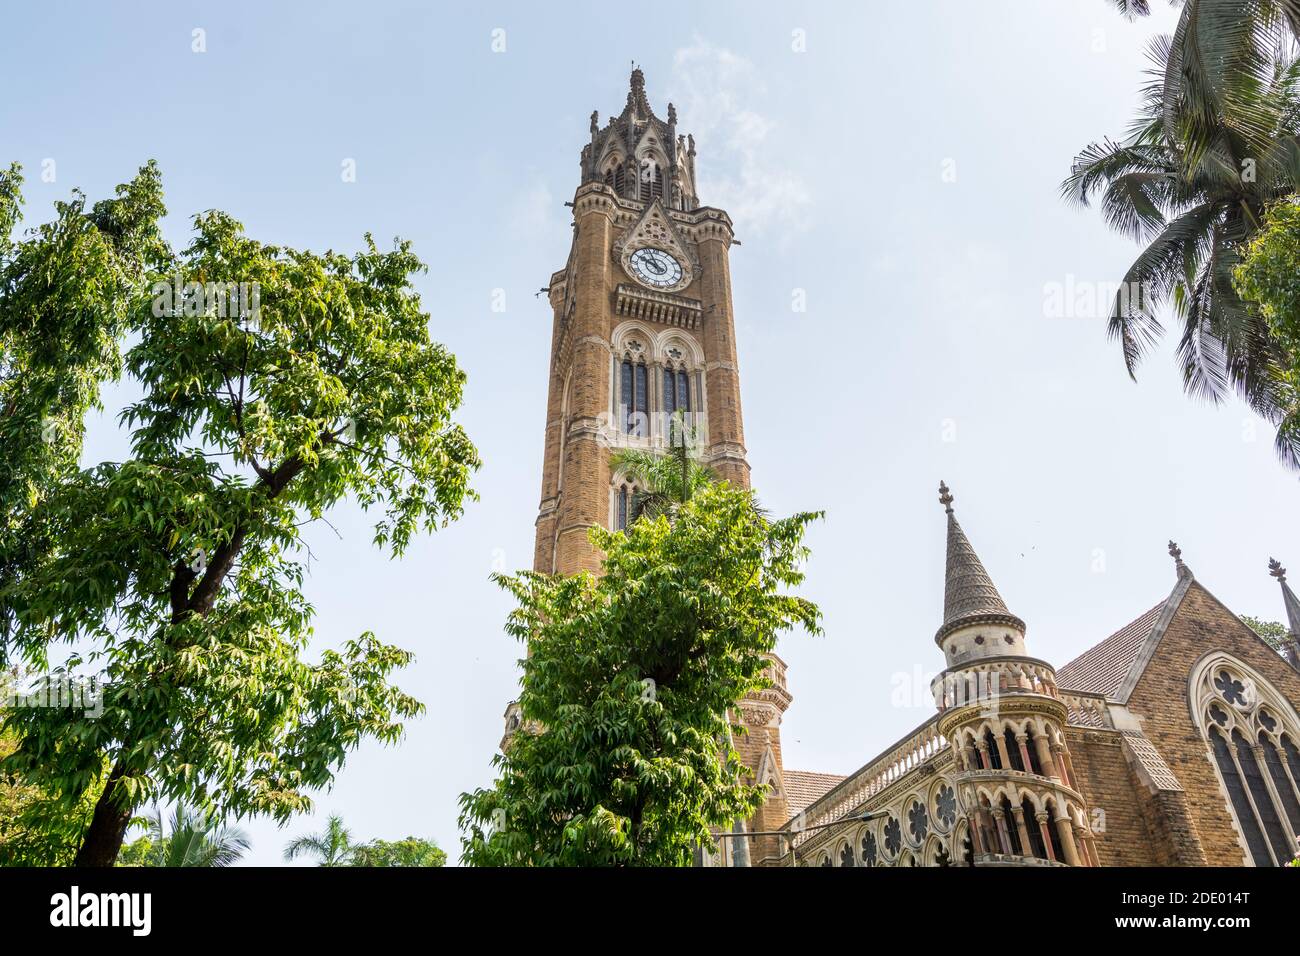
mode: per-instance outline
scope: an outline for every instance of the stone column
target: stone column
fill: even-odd
[[[1012,808],[1019,836],[1021,848],[1021,856],[1030,857],[1034,856],[1024,816],[1023,806],[1016,806]]]
[[[1024,733],[1017,733],[1016,739],[1022,759],[1022,764],[1026,772],[1032,772],[1032,765],[1027,746],[1028,736]]]
[[[1056,763],[1053,758],[1046,736],[1039,734],[1035,734],[1033,739],[1036,752],[1045,775],[1060,781],[1060,773]]]
[[[1061,843],[1066,863],[1071,866],[1080,866],[1081,862],[1076,849],[1071,822],[1067,816],[1063,816],[1056,819],[1057,832]]]
[[[1054,849],[1050,835],[1049,826],[1049,814],[1045,811],[1038,811],[1035,815],[1036,821],[1040,829],[1041,837],[1049,860],[1054,862],[1056,861]]]
[[[991,811],[999,839],[1002,849],[1002,853],[1006,855],[1012,855],[1012,851],[1007,827],[1005,819],[1005,812],[1000,808],[993,808]]]
[[[1012,764],[1010,760],[1004,733],[996,733],[994,736],[995,744],[997,748],[1003,770],[1008,770],[1012,769]]]

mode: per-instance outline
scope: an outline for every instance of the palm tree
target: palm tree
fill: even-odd
[[[1239,247],[1259,229],[1268,204],[1294,193],[1300,180],[1300,148],[1295,137],[1300,125],[1300,60],[1277,60],[1267,80],[1252,91],[1254,115],[1268,117],[1268,137],[1263,147],[1230,123],[1219,123],[1203,146],[1192,146],[1177,116],[1170,122],[1168,69],[1155,69],[1141,110],[1126,142],[1093,143],[1078,155],[1062,190],[1067,198],[1086,206],[1098,196],[1102,215],[1114,229],[1147,244],[1124,277],[1110,316],[1109,333],[1120,340],[1129,374],[1163,331],[1155,309],[1171,303],[1184,324],[1177,352],[1188,392],[1218,402],[1234,387],[1261,414],[1276,423],[1285,413],[1277,390],[1278,350],[1262,319],[1247,308],[1233,289],[1232,270],[1240,262]],[[1161,37],[1153,46],[1153,60],[1167,66],[1175,54],[1175,40]],[[1300,464],[1300,440],[1279,438],[1279,452],[1292,466]]]
[[[216,817],[198,813],[178,803],[171,815],[169,831],[164,825],[161,809],[155,806],[152,814],[144,819],[148,831],[147,835],[139,844],[138,865],[152,867],[227,867],[239,861],[252,845],[243,830],[224,827]]]
[[[709,467],[701,464],[692,453],[695,434],[686,428],[681,413],[676,414],[670,428],[669,452],[662,454],[635,449],[622,449],[612,457],[612,465],[643,489],[633,499],[628,517],[629,523],[642,516],[653,518],[661,514],[672,516],[676,509],[690,500],[694,493],[710,483],[718,480],[717,474]]]
[[[1177,130],[1194,160],[1209,147],[1219,126],[1227,125],[1255,149],[1263,149],[1271,137],[1272,124],[1269,109],[1259,103],[1252,92],[1267,83],[1277,60],[1287,58],[1286,49],[1300,34],[1300,0],[1173,0],[1182,4],[1179,19],[1169,43],[1168,56],[1161,61],[1163,85],[1163,118],[1170,136]],[[1112,5],[1130,19],[1150,14],[1149,0],[1111,0]]]
[[[332,815],[328,817],[325,832],[318,834],[309,834],[295,839],[286,846],[284,853],[285,861],[291,861],[300,856],[307,856],[316,860],[318,866],[327,867],[340,867],[350,865],[357,848],[352,842],[350,833],[344,826],[340,816]]]

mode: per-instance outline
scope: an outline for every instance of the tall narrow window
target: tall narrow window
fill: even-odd
[[[689,380],[688,373],[683,369],[679,369],[677,373],[676,408],[684,412],[690,412],[692,409],[690,397]]]
[[[1285,769],[1282,757],[1273,741],[1262,731],[1258,737],[1260,748],[1273,783],[1289,822],[1288,832],[1292,834],[1300,834],[1300,807],[1295,788]]]
[[[638,437],[645,437],[648,433],[648,376],[646,364],[642,361],[637,363],[634,369],[634,401],[633,416],[634,420],[631,432]]]
[[[617,494],[616,517],[616,530],[622,531],[626,529],[628,524],[629,504],[629,490],[627,484],[622,484],[619,489]]]
[[[663,378],[663,387],[664,397],[663,402],[665,415],[670,419],[678,408],[678,403],[676,383],[676,377],[671,367],[665,367]]]
[[[616,193],[621,196],[625,193],[625,171],[621,164],[614,170],[614,188]]]
[[[620,407],[625,433],[631,433],[633,429],[635,404],[633,392],[633,364],[630,357],[625,357],[621,365],[620,388]]]
[[[1264,836],[1252,809],[1226,740],[1216,728],[1209,735],[1216,762],[1232,805],[1235,812],[1252,859],[1257,866],[1273,866]]]
[[[1281,825],[1275,805],[1264,780],[1253,748],[1240,731],[1233,729],[1232,740],[1248,787],[1278,861],[1286,862],[1293,858],[1291,841]]]

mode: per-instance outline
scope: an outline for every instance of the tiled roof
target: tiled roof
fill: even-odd
[[[784,772],[785,797],[789,814],[793,817],[801,812],[846,778],[840,775],[792,770]]]
[[[1063,689],[1111,695],[1120,687],[1139,653],[1144,641],[1150,636],[1167,603],[1163,601],[1127,625],[1057,670],[1057,684]]]

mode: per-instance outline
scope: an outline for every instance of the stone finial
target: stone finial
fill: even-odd
[[[954,498],[945,482],[941,480],[939,488],[940,493],[939,502],[945,506],[946,513],[951,514],[953,513],[952,503]]]
[[[593,110],[590,119],[590,131],[593,136],[597,134],[599,129],[598,122],[598,111]]]
[[[1285,583],[1286,579],[1286,570],[1277,559],[1270,558],[1268,565],[1270,575],[1278,579],[1280,583]]]
[[[1187,566],[1182,559],[1182,549],[1171,539],[1168,544],[1168,553],[1174,559],[1177,573],[1180,578],[1190,572]]]
[[[667,121],[670,126],[675,126],[677,122],[677,113],[674,105],[670,102],[667,108]]]

